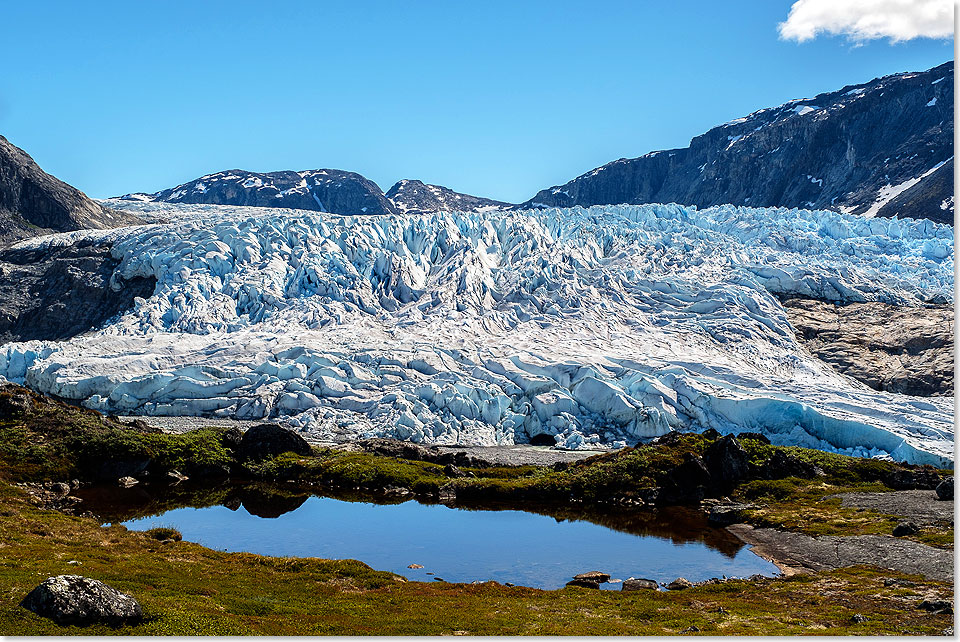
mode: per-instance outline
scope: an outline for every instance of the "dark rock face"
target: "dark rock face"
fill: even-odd
[[[748,477],[750,473],[750,467],[749,456],[736,438],[730,434],[718,439],[707,448],[704,457],[704,462],[713,480],[725,485],[730,485]]]
[[[687,148],[652,152],[638,158],[616,160],[564,184],[544,190],[519,207],[594,205],[628,203],[676,203],[701,207],[722,204],[840,209],[858,214],[926,218],[945,223],[953,223],[953,62],[949,62],[924,72],[897,74],[752,113],[696,136]]]
[[[936,470],[931,467],[924,466],[916,468],[909,468],[893,471],[882,479],[883,483],[892,488],[899,490],[935,490],[942,481]]]
[[[401,213],[419,214],[442,211],[452,211],[475,212],[491,209],[510,208],[512,204],[456,192],[443,186],[425,184],[418,180],[405,179],[398,182],[387,191],[386,196]]]
[[[43,617],[49,618],[61,625],[84,625],[96,623],[105,623],[116,626],[124,624],[136,623],[142,619],[142,610],[135,598],[122,593],[98,580],[75,575],[62,575],[49,578],[31,591],[21,603],[23,607]]]
[[[812,478],[822,474],[822,470],[811,464],[781,451],[775,451],[772,456],[759,467],[758,474],[760,478],[769,479],[782,479],[788,477]]]
[[[936,488],[935,491],[938,499],[945,501],[953,501],[954,497],[954,480],[952,476],[945,478]]]
[[[919,530],[918,526],[914,523],[909,521],[899,523],[893,530],[891,534],[895,537],[904,537],[904,536],[916,534]]]
[[[599,582],[594,580],[582,579],[574,579],[567,582],[565,586],[572,586],[591,589],[600,589]]]
[[[658,503],[679,504],[699,502],[706,496],[707,488],[711,481],[711,474],[700,457],[691,453],[684,453],[683,462],[668,473],[666,481],[657,498]]]
[[[143,200],[179,203],[218,204],[265,207],[279,207],[318,211],[346,215],[381,214],[397,214],[396,209],[375,183],[357,173],[330,169],[258,173],[241,170],[230,170],[208,175],[154,194],[131,194],[120,198],[132,200]]]
[[[288,452],[306,456],[311,454],[311,447],[301,436],[292,431],[273,424],[262,424],[249,428],[244,434],[236,454],[242,459],[260,459]]]
[[[26,152],[10,143],[6,138],[0,135],[0,246],[22,239],[46,233],[90,229],[101,229],[140,222],[136,217],[128,213],[107,208],[92,200],[78,190],[43,171]]]
[[[877,390],[923,396],[952,395],[954,390],[953,309],[952,304],[932,304],[911,308],[876,302],[841,305],[808,299],[792,298],[781,302],[799,339],[810,352],[842,373],[852,377]]]
[[[49,340],[66,339],[101,325],[109,319],[131,308],[136,297],[148,298],[153,294],[156,282],[154,278],[114,279],[113,274],[120,261],[112,257],[108,246],[82,241],[73,245],[40,250],[10,249],[0,252],[0,343],[38,339]]]

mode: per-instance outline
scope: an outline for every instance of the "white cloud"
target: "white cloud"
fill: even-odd
[[[821,34],[843,35],[856,42],[888,37],[892,43],[921,37],[934,38],[953,38],[954,12],[953,0],[797,0],[792,6],[786,21],[777,25],[780,36],[783,40],[807,41]]]

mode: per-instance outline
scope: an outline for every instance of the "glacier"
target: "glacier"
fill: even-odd
[[[42,236],[18,245],[40,248],[92,239],[110,244],[119,264],[114,279],[149,276],[158,280],[154,294],[100,328],[67,341],[33,341],[0,345],[0,377],[107,413],[275,419],[316,439],[340,442],[379,435],[436,444],[484,445],[523,443],[545,434],[562,448],[614,447],[641,442],[673,430],[761,431],[775,443],[945,467],[953,462],[953,399],[912,397],[878,391],[835,372],[799,345],[777,296],[805,296],[836,302],[883,301],[906,306],[953,299],[953,230],[926,220],[868,219],[830,211],[722,206],[700,210],[673,204],[381,216],[346,216],[295,210],[125,201],[117,205],[153,222],[147,225]]]

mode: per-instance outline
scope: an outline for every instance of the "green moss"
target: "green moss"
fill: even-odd
[[[182,541],[183,538],[181,533],[177,529],[170,527],[157,527],[144,531],[146,535],[160,541],[170,540],[175,541]]]

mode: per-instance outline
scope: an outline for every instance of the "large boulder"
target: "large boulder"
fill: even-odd
[[[716,481],[726,485],[735,483],[748,477],[750,472],[749,455],[734,435],[727,435],[718,439],[708,447],[704,455],[704,462],[712,478]]]
[[[49,618],[61,625],[85,625],[97,623],[104,623],[115,626],[139,622],[143,616],[141,606],[133,597],[122,593],[98,580],[76,575],[62,575],[49,578],[32,590],[21,603],[23,607],[43,617]]]
[[[711,476],[703,461],[699,456],[689,452],[684,454],[682,462],[667,473],[662,487],[657,497],[657,502],[664,504],[683,504],[700,502],[706,495],[706,489],[711,485]]]
[[[946,478],[938,484],[935,490],[938,500],[953,501],[954,497],[954,480],[952,476]]]
[[[260,424],[252,427],[244,433],[237,450],[238,456],[242,459],[260,459],[288,452],[292,452],[298,455],[309,456],[312,452],[309,443],[299,435],[292,431],[273,424]]]
[[[658,590],[658,583],[654,580],[639,578],[630,578],[623,581],[620,591]]]

